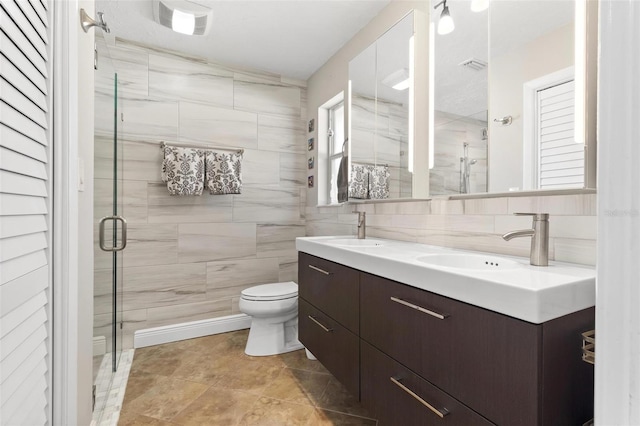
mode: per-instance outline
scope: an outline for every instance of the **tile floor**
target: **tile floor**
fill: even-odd
[[[306,358],[304,350],[271,357],[250,357],[244,354],[248,330],[234,332],[160,345],[136,350],[128,382],[119,422],[120,426],[141,425],[212,425],[216,426],[237,425],[373,425],[377,423],[343,387],[318,361],[311,361]]]

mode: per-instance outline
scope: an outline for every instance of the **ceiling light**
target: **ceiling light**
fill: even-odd
[[[443,35],[451,33],[455,28],[454,22],[450,15],[448,6],[446,4],[447,0],[443,0],[434,7],[435,10],[441,5],[443,5],[443,10],[439,19],[438,26],[437,30],[438,34]]]
[[[470,7],[472,12],[480,12],[486,10],[489,6],[490,0],[473,0],[471,1],[471,5]]]
[[[172,20],[172,27],[173,31],[184,34],[189,35],[193,35],[195,28],[195,15],[190,13],[186,13],[177,9],[173,11]]]
[[[382,82],[385,86],[390,87],[396,90],[400,91],[408,89],[410,85],[410,76],[408,68],[402,68],[393,72],[384,78]]]
[[[185,0],[153,0],[152,3],[153,8],[154,20],[160,24],[178,33],[190,35],[206,35],[210,28],[210,23],[213,17],[213,10],[204,6]]]

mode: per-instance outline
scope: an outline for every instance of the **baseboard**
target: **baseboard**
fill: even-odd
[[[105,354],[106,352],[106,340],[105,336],[94,336],[93,339],[93,356],[101,356]]]
[[[251,317],[245,314],[238,314],[227,316],[164,326],[134,331],[134,348],[139,348],[183,340],[250,328],[251,324]]]

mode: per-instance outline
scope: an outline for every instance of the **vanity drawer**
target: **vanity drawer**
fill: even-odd
[[[424,426],[433,425],[462,426],[485,425],[494,424],[478,414],[370,345],[362,341],[361,346],[361,363],[362,375],[361,398],[363,405],[377,417],[379,425],[401,425],[405,426],[416,425]]]
[[[361,338],[365,340],[469,407],[497,424],[512,425],[538,424],[539,416],[538,374],[541,363],[540,339],[542,330],[535,325],[370,274],[361,273]]]
[[[355,397],[359,398],[360,371],[359,366],[359,338],[348,330],[301,298],[300,297],[298,311],[299,317],[298,326],[299,340]]]
[[[299,290],[299,296],[307,301],[356,334],[359,332],[359,310],[358,306],[359,294],[359,271],[336,263],[300,252],[299,257],[299,276],[298,280]]]

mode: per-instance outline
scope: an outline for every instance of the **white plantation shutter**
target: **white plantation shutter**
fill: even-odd
[[[537,122],[538,146],[538,188],[584,188],[584,145],[574,141],[575,134],[574,129],[574,82],[570,81],[537,92],[537,103],[538,107]]]
[[[48,423],[50,374],[50,272],[48,248],[50,239],[49,218],[49,154],[51,118],[50,105],[50,3],[45,0],[1,0],[0,5],[0,243],[0,425],[40,425]]]

